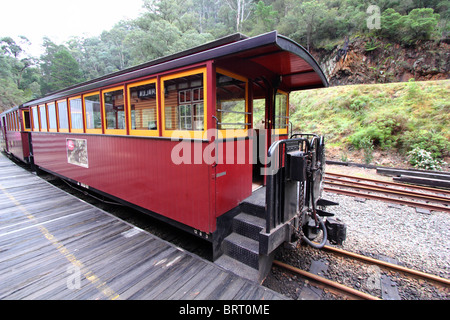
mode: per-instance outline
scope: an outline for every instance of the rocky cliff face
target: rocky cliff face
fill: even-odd
[[[399,82],[407,81],[413,77],[416,81],[450,79],[450,45],[446,42],[425,41],[418,43],[413,47],[406,47],[378,39],[355,38],[348,41],[344,45],[336,47],[332,51],[320,50],[311,50],[313,55],[322,67],[329,81],[331,86],[353,84],[361,84]]]

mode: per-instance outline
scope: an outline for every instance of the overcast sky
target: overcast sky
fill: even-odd
[[[13,37],[17,41],[17,36],[21,35],[25,36],[32,42],[32,46],[25,49],[32,55],[38,57],[42,52],[42,38],[47,35],[54,43],[61,44],[66,41],[72,36],[96,36],[105,30],[110,30],[115,23],[125,19],[135,19],[142,11],[143,0],[70,0],[0,0],[0,38],[7,36]]]

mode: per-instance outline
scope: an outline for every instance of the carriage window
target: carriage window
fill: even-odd
[[[68,132],[69,126],[68,116],[67,107],[67,102],[66,100],[62,100],[57,102],[58,112],[59,126],[59,130],[62,132]]]
[[[216,112],[219,123],[219,129],[224,130],[246,130],[250,125],[248,122],[248,116],[246,99],[247,83],[244,79],[237,79],[237,76],[231,75],[226,75],[218,72],[216,78]]]
[[[16,111],[15,113],[16,125],[16,129],[17,131],[21,131],[20,124],[20,122],[19,111]]]
[[[19,121],[18,112],[17,110],[14,114],[15,116],[15,121],[16,131],[20,131]]]
[[[70,110],[71,124],[71,128],[72,132],[83,132],[83,123],[82,104],[81,99],[82,98],[79,97],[75,98],[69,99]]]
[[[46,131],[48,130],[47,125],[47,118],[46,109],[45,105],[41,105],[42,106],[39,106],[40,124],[41,124],[40,131]]]
[[[20,121],[19,112],[20,111],[16,111],[16,125],[17,131],[21,131]]]
[[[37,107],[32,107],[32,111],[33,127],[33,131],[39,131],[39,123],[38,112]]]
[[[124,92],[123,89],[113,89],[103,93],[104,108],[106,123],[106,129],[109,130],[111,129],[116,130],[126,130],[125,121],[124,96]],[[118,133],[125,134],[125,131],[115,131],[111,133]]]
[[[98,93],[87,96],[84,96],[85,112],[86,132],[97,133],[101,133],[102,125],[101,111],[100,102],[100,95]]]
[[[12,113],[13,127],[13,131],[18,131],[17,126],[17,121],[16,112],[14,112]]]
[[[289,117],[288,98],[288,94],[283,92],[278,91],[276,96],[275,109],[275,124],[274,126],[275,130],[275,134],[288,134]]]
[[[57,121],[56,112],[55,103],[49,103],[51,104],[47,104],[48,112],[49,127],[49,131],[56,131],[57,129]]]
[[[164,103],[164,129],[167,131],[184,130],[189,131],[203,131],[205,128],[204,116],[205,118],[204,95],[204,73],[198,73],[196,74],[188,74],[180,75],[176,78],[172,78],[163,81]]]
[[[157,120],[158,116],[157,111],[157,95],[156,84],[153,79],[151,82],[147,81],[136,84],[129,88],[130,121],[131,125],[131,134],[139,134],[158,135],[157,128],[158,130]]]
[[[12,127],[13,131],[17,131],[17,125],[16,116],[16,112],[13,112],[11,115],[12,123]]]
[[[29,110],[23,110],[23,114],[22,112],[23,117],[24,127],[25,131],[30,131],[31,129],[30,113]]]

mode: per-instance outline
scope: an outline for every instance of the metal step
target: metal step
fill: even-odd
[[[224,239],[223,246],[224,254],[225,254],[257,270],[258,270],[259,266],[259,242],[234,232],[228,236]]]
[[[265,218],[265,208],[266,200],[265,202],[266,194],[266,187],[264,187],[259,189],[252,193],[252,195],[241,202],[240,207],[243,212],[248,213],[252,215],[257,216],[261,218]]]
[[[241,262],[226,255],[223,255],[214,262],[223,268],[236,274],[246,279],[248,279],[254,282],[259,282],[259,272],[253,268]]]
[[[265,188],[261,188],[256,191],[248,198],[241,202],[240,207],[241,212],[234,217],[232,223],[232,233],[225,238],[222,243],[222,247],[223,255],[216,260],[215,263],[228,270],[247,279],[261,283],[269,272],[273,259],[274,254],[264,255],[259,255],[260,242],[260,233],[264,229],[266,224],[265,215]]]
[[[233,222],[233,232],[237,233],[257,241],[259,241],[259,233],[265,228],[266,220],[250,214],[245,213],[241,213],[234,217]]]

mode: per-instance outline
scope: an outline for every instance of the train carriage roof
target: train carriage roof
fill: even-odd
[[[250,38],[238,33],[194,48],[161,58],[130,68],[126,69],[55,92],[51,93],[45,97],[27,102],[24,106],[34,105],[107,86],[163,72],[170,70],[213,60],[217,66],[221,66],[244,75],[251,79],[265,79],[271,81],[276,77],[280,82],[280,87],[287,91],[292,91],[313,88],[328,87],[328,82],[322,70],[314,58],[301,46],[287,37],[279,35],[275,30],[265,34]]]

